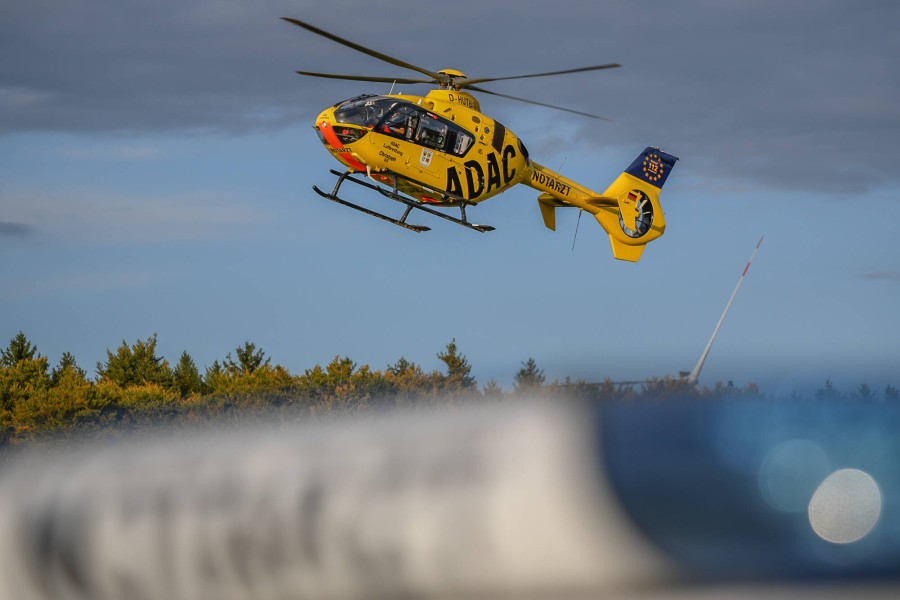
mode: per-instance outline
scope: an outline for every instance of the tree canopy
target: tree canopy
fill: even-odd
[[[763,397],[754,383],[743,387],[718,382],[711,389],[694,387],[677,378],[658,378],[637,386],[622,386],[608,380],[598,383],[568,380],[548,382],[533,356],[524,361],[514,376],[512,390],[508,393],[492,378],[480,390],[469,362],[453,338],[436,356],[442,369],[429,371],[404,357],[380,370],[338,354],[323,365],[315,365],[296,375],[271,360],[262,349],[249,340],[201,371],[187,350],[182,352],[173,369],[158,351],[156,333],[130,344],[124,339],[114,352],[106,349],[107,359],[97,364],[96,378],[90,379],[71,353],[65,351],[53,369],[21,330],[0,353],[0,445],[88,431],[101,436],[145,425],[205,422],[228,413],[252,414],[261,410],[291,417],[362,412],[382,407],[432,406],[479,399],[494,401],[518,396],[577,401],[627,401],[640,399],[741,397],[751,399]],[[847,395],[828,379],[814,394],[815,400],[857,402],[899,402],[900,392],[889,384],[881,395],[864,383]]]
[[[172,373],[168,363],[164,358],[156,355],[157,336],[154,334],[145,340],[138,339],[131,347],[124,339],[115,354],[107,350],[107,363],[97,363],[97,371],[100,381],[109,381],[124,387],[148,384],[166,385],[171,383]]]
[[[6,349],[0,350],[0,366],[5,367],[11,367],[23,360],[32,360],[40,356],[37,352],[37,348],[30,342],[22,331],[19,331],[10,341]]]

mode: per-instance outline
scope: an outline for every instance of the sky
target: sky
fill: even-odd
[[[533,357],[548,379],[630,379],[674,374],[694,365],[759,237],[766,236],[701,375],[701,384],[757,382],[774,395],[834,381],[843,388],[900,386],[900,239],[894,229],[900,218],[900,39],[894,34],[900,7],[895,1],[609,2],[468,1],[433,3],[197,0],[5,0],[0,15],[0,345],[22,330],[53,364],[68,350],[89,373],[117,345],[158,334],[158,350],[173,364],[186,349],[202,369],[249,339],[294,374],[341,355],[380,370],[404,356],[429,370],[442,367],[436,356],[454,337],[480,383],[495,379],[508,389],[523,360]],[[583,218],[573,250],[577,213],[558,211],[556,233],[543,228],[534,190],[521,185],[468,211],[471,219],[497,227],[485,235],[421,215],[432,231],[418,235],[322,200],[310,188],[331,186],[334,163],[311,127],[321,109],[359,93],[388,93],[390,85],[302,78],[295,69],[397,77],[413,75],[278,20],[292,16],[384,53],[432,70],[455,67],[472,77],[504,76],[618,62],[620,70],[484,84],[490,90],[605,115],[605,123],[491,96],[481,97],[482,109],[523,139],[534,159],[594,189],[603,190],[646,145],[657,146],[681,158],[661,194],[668,228],[635,265],[614,260],[602,228]],[[386,211],[375,199],[354,191],[352,199]],[[401,92],[426,94],[429,86],[403,86]]]

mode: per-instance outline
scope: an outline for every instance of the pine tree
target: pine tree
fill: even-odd
[[[447,366],[447,374],[445,378],[445,386],[449,391],[472,390],[476,388],[476,379],[470,375],[471,368],[466,357],[458,352],[454,337],[448,344],[444,352],[438,353],[437,357]]]
[[[123,387],[151,384],[166,385],[171,382],[172,374],[168,362],[163,358],[156,355],[157,336],[154,334],[145,341],[138,339],[134,345],[130,346],[123,340],[115,355],[107,349],[108,358],[106,364],[98,362],[97,367],[97,373],[101,380],[112,381]]]
[[[217,359],[210,366],[206,368],[205,372],[202,378],[202,390],[204,394],[211,394],[217,392],[222,384],[228,380],[228,378],[222,365]]]
[[[202,383],[199,371],[192,357],[185,350],[180,357],[179,361],[173,371],[173,382],[174,388],[180,392],[182,398],[186,398],[201,390]]]
[[[545,382],[545,378],[543,370],[539,369],[534,359],[531,357],[526,361],[521,363],[522,367],[517,372],[514,379],[514,391],[517,393],[532,393],[540,390]]]
[[[824,387],[817,389],[814,395],[816,399],[824,400],[833,399],[839,399],[843,398],[843,394],[837,389],[831,380],[826,380]]]
[[[37,348],[30,342],[22,331],[20,331],[11,339],[7,348],[0,351],[0,366],[5,367],[11,367],[22,360],[32,360],[36,358],[40,358],[40,354],[37,353]]]
[[[417,367],[414,363],[412,363],[403,357],[401,357],[396,363],[387,367],[386,371],[392,375],[396,376],[400,376]]]
[[[226,357],[224,365],[228,372],[242,375],[250,375],[258,369],[265,366],[269,366],[270,359],[265,357],[265,354],[261,348],[257,349],[255,344],[245,340],[243,346],[236,347],[235,352],[237,358],[237,362],[233,359],[230,352]]]
[[[74,355],[68,352],[64,352],[57,366],[52,369],[50,376],[52,385],[57,387],[64,374],[71,371],[77,379],[86,380],[86,372],[77,365]]]
[[[205,378],[214,377],[219,376],[224,374],[224,369],[221,363],[217,359],[205,370]]]
[[[50,380],[47,372],[48,366],[47,357],[37,356],[33,358],[22,358],[10,366],[0,368],[0,429],[4,422],[8,422],[9,413],[4,414],[6,410],[13,410],[14,406],[22,404],[36,398],[42,399],[46,397],[46,393],[50,386]]]
[[[390,386],[399,405],[407,404],[414,399],[419,399],[432,394],[440,387],[444,377],[441,373],[435,371],[430,375],[425,374],[420,365],[401,357],[397,362],[386,368],[384,378],[388,386]]]
[[[503,391],[501,387],[496,380],[492,378],[483,386],[482,392],[483,396],[487,399],[492,399],[497,400],[503,398]]]
[[[335,356],[333,360],[327,365],[325,371],[327,376],[326,385],[333,390],[350,382],[356,370],[357,365],[348,357]]]
[[[875,393],[871,389],[866,383],[861,383],[857,390],[852,396],[854,400],[870,401],[875,400]]]

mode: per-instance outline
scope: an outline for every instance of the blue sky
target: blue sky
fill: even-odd
[[[572,4],[563,14],[540,2],[523,12],[523,3],[463,4],[478,19],[466,20],[445,6],[427,6],[409,18],[405,36],[383,36],[389,2],[368,3],[368,28],[346,21],[359,3],[335,2],[336,13],[323,14],[310,2],[186,2],[150,8],[138,2],[85,2],[78,20],[67,3],[13,1],[0,38],[0,341],[22,330],[53,363],[67,350],[89,371],[120,343],[158,333],[160,351],[173,363],[184,349],[203,367],[250,339],[295,374],[340,354],[381,369],[401,356],[438,369],[436,354],[454,336],[482,384],[492,377],[508,387],[521,361],[533,356],[549,378],[633,378],[675,373],[693,366],[760,235],[766,238],[708,360],[701,381],[761,382],[769,391],[784,392],[833,379],[847,390],[866,380],[874,389],[900,384],[900,243],[892,225],[900,220],[898,43],[888,31],[899,15],[894,3],[721,3]],[[498,227],[485,235],[419,216],[433,231],[417,235],[323,201],[309,187],[331,185],[332,160],[310,127],[322,107],[361,92],[387,92],[376,84],[304,80],[293,69],[384,75],[397,71],[277,20],[292,15],[426,68],[458,67],[471,76],[492,76],[620,61],[617,72],[504,84],[495,90],[608,115],[614,122],[596,123],[491,97],[481,107],[525,140],[535,160],[601,191],[649,143],[681,157],[662,195],[668,229],[636,265],[612,260],[607,238],[593,220],[582,219],[575,250],[571,249],[577,213],[558,215],[557,233],[544,229],[532,189],[518,187],[470,211],[471,219]],[[438,22],[474,33],[466,45],[436,44],[420,25]],[[637,39],[621,29],[624,23],[636,27]],[[372,199],[353,191],[354,198],[375,207]]]

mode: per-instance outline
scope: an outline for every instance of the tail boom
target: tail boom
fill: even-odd
[[[549,229],[555,230],[555,207],[576,207],[591,213],[608,234],[614,257],[621,260],[636,262],[640,259],[644,246],[649,242],[661,236],[665,230],[665,219],[659,200],[660,191],[675,163],[679,159],[656,148],[648,147],[630,165],[603,193],[599,194],[536,163],[531,163],[531,177],[525,183],[542,192],[538,200],[544,222]]]

